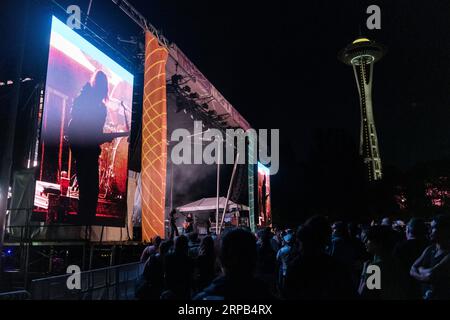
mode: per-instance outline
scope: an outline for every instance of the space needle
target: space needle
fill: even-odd
[[[360,154],[363,158],[367,174],[368,181],[382,180],[382,166],[379,148],[378,139],[373,111],[372,94],[373,75],[374,63],[380,60],[384,55],[386,51],[384,46],[361,36],[350,44],[339,53],[339,60],[348,65],[353,67],[359,93],[361,112],[360,152]]]

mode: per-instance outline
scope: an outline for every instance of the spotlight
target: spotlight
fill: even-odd
[[[189,96],[189,98],[194,100],[199,99],[199,94],[197,93],[192,93],[190,94],[189,94],[188,98]]]
[[[179,84],[179,83],[182,79],[183,77],[180,75],[176,74],[174,75],[173,75],[171,79],[172,83],[172,84],[176,85]]]

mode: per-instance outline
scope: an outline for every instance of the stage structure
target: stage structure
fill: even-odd
[[[83,270],[136,261],[123,256],[139,254],[144,244],[158,236],[166,237],[169,233],[168,217],[171,210],[203,198],[214,198],[217,206],[216,210],[219,225],[248,225],[254,231],[271,223],[270,200],[270,177],[256,165],[248,165],[248,161],[257,162],[253,157],[256,146],[247,145],[246,152],[247,163],[243,165],[207,164],[174,164],[170,157],[175,145],[170,138],[176,129],[207,132],[210,128],[225,133],[226,129],[251,129],[250,125],[208,80],[177,46],[166,39],[125,0],[113,1],[144,31],[135,43],[133,56],[126,56],[127,48],[108,42],[89,28],[72,30],[62,22],[68,18],[64,8],[44,12],[35,19],[43,24],[39,29],[42,48],[36,60],[42,68],[34,78],[47,79],[36,87],[35,117],[26,127],[31,130],[29,148],[25,161],[29,166],[14,173],[4,242],[12,269],[20,270],[26,288],[30,274],[51,274],[72,264],[81,265]],[[230,212],[236,212],[235,204],[240,204],[236,222],[230,217]],[[145,53],[141,49],[140,42],[144,42]],[[184,211],[180,210],[180,225]]]
[[[142,170],[139,177],[133,212],[133,223],[142,228],[142,241],[150,241],[154,236],[168,236],[168,215],[171,210],[187,202],[202,196],[207,196],[203,181],[208,180],[220,172],[220,166],[195,165],[174,165],[169,158],[174,144],[168,141],[175,129],[183,128],[192,132],[196,129],[194,121],[202,121],[204,131],[210,128],[220,129],[223,133],[227,128],[251,129],[250,125],[207,79],[176,45],[171,43],[164,37],[132,6],[126,1],[111,0],[145,31],[145,42],[146,40],[142,134]],[[236,185],[242,184],[246,177],[244,173],[245,166],[240,166]],[[220,198],[220,186],[216,198]],[[190,198],[184,198],[184,194],[190,194]],[[202,190],[196,195],[196,190]]]
[[[176,45],[165,46],[156,36],[147,31],[146,38],[146,54],[142,142],[142,170],[141,174],[142,208],[142,235],[145,242],[158,235],[168,235],[168,213],[174,208],[193,200],[197,197],[215,195],[210,193],[195,193],[199,189],[205,188],[201,180],[215,180],[217,169],[215,165],[195,164],[174,165],[170,159],[173,143],[169,140],[174,130],[182,128],[192,132],[200,129],[195,127],[195,121],[202,121],[203,127],[199,130],[204,132],[211,128],[218,129],[224,132],[228,128],[240,128],[246,130],[251,128],[248,123],[206,78]],[[188,193],[192,194],[190,198],[182,197]],[[230,182],[224,181],[224,185]]]
[[[374,63],[378,61],[385,55],[385,48],[379,44],[366,38],[358,38],[339,53],[339,58],[343,63],[352,66],[357,83],[360,101],[361,113],[360,153],[364,160],[367,172],[367,177],[369,181],[382,180],[382,165],[374,116],[372,98],[373,76]]]
[[[37,118],[39,125],[36,181],[32,180],[28,171],[21,181],[29,181],[34,187],[25,186],[12,197],[23,199],[16,204],[24,213],[20,217],[11,210],[8,228],[10,243],[24,238],[28,241],[58,241],[123,242],[135,240],[147,242],[157,236],[165,237],[168,233],[168,214],[173,209],[200,198],[223,197],[229,189],[230,203],[242,203],[249,211],[251,229],[270,224],[270,200],[264,202],[266,210],[261,214],[258,196],[262,181],[258,175],[250,175],[246,164],[235,168],[235,188],[229,188],[231,178],[222,176],[216,196],[216,178],[219,166],[202,164],[176,165],[169,158],[174,145],[169,140],[174,130],[182,128],[194,132],[199,121],[203,124],[202,130],[218,129],[222,132],[230,128],[247,130],[252,127],[206,78],[175,44],[170,44],[126,1],[114,2],[145,31],[145,58],[141,65],[129,71],[107,54],[84,38],[82,34],[70,29],[63,23],[64,18],[51,17],[52,23],[44,99]],[[142,145],[140,158],[141,172],[128,170],[130,137],[134,114],[137,72],[143,68],[142,113],[142,124],[137,126]],[[102,88],[107,88],[94,106],[84,108],[95,99],[94,88]],[[20,194],[33,194],[33,209],[21,206],[28,200]],[[239,187],[244,191],[244,201],[232,197],[240,194]],[[269,176],[265,177],[265,189],[270,192]],[[95,204],[91,196],[79,190],[84,188],[94,195]],[[212,188],[204,184],[206,180],[213,181]],[[247,186],[255,179],[252,192]],[[88,236],[86,224],[92,226]],[[93,153],[83,152],[85,147]],[[90,213],[92,220],[85,220]],[[260,171],[254,166],[254,174]]]

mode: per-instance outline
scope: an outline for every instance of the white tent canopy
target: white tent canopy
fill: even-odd
[[[217,198],[204,198],[183,206],[177,208],[177,211],[182,212],[187,212],[208,211],[212,211],[217,209]],[[248,211],[250,207],[243,205],[234,203],[233,201],[229,200],[228,203],[228,210]],[[226,200],[225,196],[219,199],[219,208],[223,210],[225,206]]]

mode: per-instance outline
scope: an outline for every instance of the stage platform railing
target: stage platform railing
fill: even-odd
[[[80,273],[81,281],[81,290],[72,290],[68,288],[67,281],[71,274],[46,278],[33,280],[30,289],[32,300],[134,300],[136,287],[139,280],[143,272],[144,264],[138,263],[129,264],[82,272]]]

